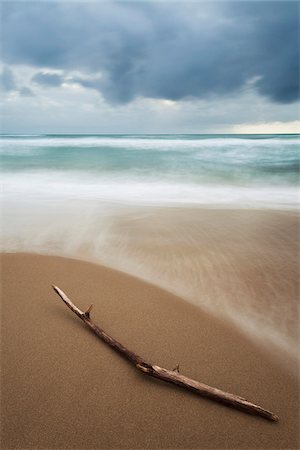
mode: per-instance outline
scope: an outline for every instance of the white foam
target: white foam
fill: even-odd
[[[141,151],[150,149],[163,151],[176,150],[196,150],[200,148],[224,148],[225,143],[227,148],[235,147],[241,149],[264,147],[280,147],[284,144],[295,146],[299,145],[300,141],[300,137],[293,137],[293,139],[280,137],[275,137],[263,139],[257,139],[233,137],[221,138],[202,137],[200,138],[194,137],[190,139],[182,138],[161,138],[156,136],[142,137],[127,136],[123,137],[111,136],[78,136],[74,135],[73,137],[68,136],[52,137],[44,136],[32,139],[28,137],[24,139],[16,138],[2,136],[0,140],[1,146],[3,151],[18,147],[22,152],[22,148],[31,148],[38,147],[42,148],[53,147],[65,147],[76,148],[80,147],[84,148],[88,147],[103,148],[119,148],[129,150],[134,150],[138,149]]]
[[[107,202],[117,202],[125,204],[154,205],[210,205],[246,208],[252,207],[289,208],[297,208],[299,204],[299,193],[297,187],[271,186],[251,186],[215,185],[177,182],[165,180],[161,181],[151,178],[143,180],[139,178],[128,178],[120,176],[113,177],[90,175],[83,173],[65,173],[42,171],[41,172],[15,173],[4,173],[2,179],[3,186],[2,195],[7,203],[12,199],[32,199],[66,201],[71,199],[84,200],[93,200],[98,203],[102,201]]]

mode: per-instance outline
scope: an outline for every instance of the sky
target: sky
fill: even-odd
[[[0,80],[2,102],[1,115],[1,133],[254,133],[287,133],[300,132],[299,99],[299,3],[295,1],[173,1],[51,1],[36,2],[20,1],[1,1],[1,47]]]

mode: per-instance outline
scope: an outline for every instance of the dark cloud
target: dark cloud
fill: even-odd
[[[17,88],[12,70],[10,68],[6,67],[5,66],[2,70],[2,72],[0,74],[0,87],[3,91],[8,92],[16,90]]]
[[[78,77],[73,77],[69,79],[68,78],[67,82],[75,83],[87,88],[95,89],[100,91],[103,84],[102,85],[102,81],[101,77],[90,78]]]
[[[163,98],[174,100],[226,95],[239,90],[250,80],[256,80],[255,85],[259,93],[277,103],[289,103],[299,99],[299,57],[298,36],[299,30],[297,2],[209,2],[184,2],[180,3],[156,2],[110,2],[94,3],[10,3],[3,3],[3,57],[6,62],[12,64],[27,64],[40,68],[60,69],[65,71],[78,70],[86,74],[75,81],[86,87],[100,91],[105,98],[113,103],[126,103],[137,97]],[[61,76],[40,72],[34,77],[34,81],[46,86],[59,86],[62,82]]]
[[[21,88],[20,89],[15,81],[15,78],[13,72],[9,67],[5,66],[0,74],[0,89],[4,92],[13,92],[20,95],[22,97],[30,97],[34,96],[34,94],[31,89],[25,86]]]
[[[57,87],[61,85],[63,83],[64,79],[63,77],[57,74],[44,72],[38,72],[32,77],[32,81],[43,86],[50,87]]]
[[[16,82],[15,83],[15,78],[13,72],[9,67],[5,66],[0,74],[0,89],[4,92],[8,92],[6,93],[12,92],[18,94],[23,97],[27,97],[32,96],[34,95],[32,91],[27,87],[25,87],[19,88]]]
[[[34,95],[34,94],[30,88],[26,87],[22,87],[19,91],[20,96],[23,97],[33,97]]]
[[[237,4],[235,8],[235,13],[237,17],[242,23],[246,23],[249,18],[251,19],[252,27],[255,31],[253,35],[255,46],[248,45],[250,57],[257,74],[260,78],[257,82],[256,86],[261,94],[267,96],[273,100],[280,103],[288,103],[299,99],[299,34],[300,30],[299,23],[299,2],[283,2],[272,1],[260,3],[258,9],[253,2],[247,2],[243,4]]]

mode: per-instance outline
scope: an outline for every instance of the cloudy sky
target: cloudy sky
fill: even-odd
[[[295,1],[209,1],[111,1],[92,2],[49,1],[29,2],[2,1],[1,64],[1,95],[4,101],[1,111],[2,129],[4,133],[145,133],[276,132],[299,132],[299,3]]]

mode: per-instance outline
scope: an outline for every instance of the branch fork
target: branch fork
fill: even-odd
[[[93,304],[91,304],[89,308],[84,312],[84,316],[88,319],[90,319],[90,313],[93,307]]]

